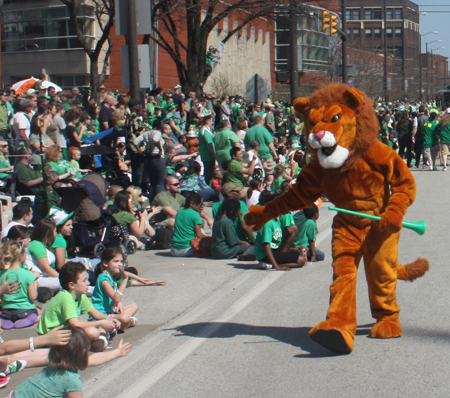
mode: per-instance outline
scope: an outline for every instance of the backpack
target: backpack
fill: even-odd
[[[148,250],[163,250],[171,248],[171,243],[173,235],[172,230],[166,227],[155,228],[155,235],[151,239],[147,246]]]

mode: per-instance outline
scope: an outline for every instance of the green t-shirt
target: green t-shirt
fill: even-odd
[[[10,166],[10,162],[9,159],[5,158],[5,161],[3,162],[0,157],[0,169],[4,169]],[[7,177],[10,173],[0,173],[0,179],[3,179]]]
[[[35,397],[67,397],[69,392],[82,392],[82,384],[80,375],[77,373],[69,370],[57,369],[47,366],[40,372],[21,383],[14,389],[14,395],[16,398]]]
[[[278,178],[272,183],[271,188],[272,192],[276,192],[281,185],[285,180],[286,179],[279,177],[281,178]]]
[[[45,257],[48,258],[50,267],[55,269],[55,257],[52,252],[49,251],[42,242],[36,240],[32,240],[28,246],[28,250],[34,260],[38,260]]]
[[[254,126],[248,130],[244,139],[245,146],[247,151],[250,150],[249,145],[252,140],[257,140],[260,144],[259,153],[259,157],[263,160],[272,157],[268,144],[274,141],[269,131],[263,126],[258,125]]]
[[[424,123],[422,131],[424,132],[424,137],[423,148],[430,148],[438,145],[438,139],[435,133],[436,128],[439,123],[439,121],[435,120],[431,121],[428,121]]]
[[[212,231],[212,237],[211,252],[213,257],[217,259],[230,259],[236,256],[239,250],[239,246],[238,244],[239,238],[236,232],[235,226],[233,221],[227,217],[223,216],[215,220]]]
[[[272,250],[278,249],[281,243],[282,239],[282,231],[281,226],[278,220],[272,219],[265,224],[258,233],[255,240],[255,255],[258,261],[260,261],[266,257],[266,253],[264,249],[264,244],[269,243]]]
[[[183,208],[185,204],[186,198],[180,194],[176,193],[175,198],[170,192],[164,191],[158,194],[154,199],[152,205],[154,207],[158,206],[165,207],[170,207],[177,212]],[[162,211],[151,218],[151,223],[156,223],[164,221],[168,218],[167,214]]]
[[[38,173],[33,169],[26,165],[21,162],[17,162],[15,166],[16,175],[17,191],[22,195],[35,195],[43,190],[42,182],[38,185],[31,187],[27,187],[26,185],[29,181],[37,179],[42,178],[42,174]]]
[[[113,312],[114,304],[113,299],[107,295],[102,286],[103,281],[106,281],[110,284],[114,291],[117,290],[117,282],[112,279],[111,275],[107,272],[103,272],[98,276],[94,290],[92,296],[92,303],[94,308],[107,315]]]
[[[287,227],[293,225],[295,225],[295,222],[292,214],[291,213],[287,213],[289,214],[286,214],[279,216],[279,222],[282,230],[283,230]]]
[[[33,303],[29,298],[28,293],[28,287],[37,279],[35,275],[30,271],[23,268],[17,269],[9,269],[0,273],[0,285],[8,276],[8,282],[17,281],[21,282],[21,286],[17,294],[5,294],[2,298],[2,307],[5,309],[18,309],[22,310],[33,309],[36,307]]]
[[[67,321],[73,318],[79,318],[81,314],[89,313],[94,307],[85,294],[82,294],[76,301],[68,290],[63,289],[53,298],[49,302],[44,311],[37,327],[37,333],[41,335],[47,333],[56,327],[63,325],[68,325]]]
[[[203,162],[212,161],[216,160],[215,159],[213,155],[209,150],[208,148],[208,144],[212,144],[213,148],[215,148],[214,143],[214,135],[212,131],[207,127],[203,126],[200,130],[198,137],[199,145],[199,151],[202,161]]]
[[[53,249],[59,248],[63,248],[66,249],[65,256],[67,258],[68,258],[67,249],[67,242],[62,235],[58,234],[57,234],[55,238],[55,240],[52,246]]]
[[[234,131],[225,128],[217,132],[214,138],[216,157],[218,163],[221,168],[223,163],[223,162],[227,160],[231,160],[230,151],[234,143],[239,143],[239,139]]]
[[[120,210],[118,211],[113,213],[113,215],[112,215],[117,222],[122,225],[129,227],[132,223],[136,221],[136,219],[134,215],[128,211]]]
[[[229,164],[227,172],[227,181],[230,182],[237,184],[235,185],[243,186],[243,180],[244,176],[242,172],[243,167],[243,163],[233,158]]]
[[[315,221],[311,219],[307,219],[302,212],[297,212],[294,217],[295,224],[298,229],[298,234],[293,244],[293,247],[304,247],[309,250],[310,248],[310,241],[315,241],[317,233],[317,227]]]
[[[241,221],[243,221],[243,216],[248,212],[248,208],[245,202],[241,201],[240,202],[240,211],[242,214],[242,216],[237,217],[234,224],[235,225],[236,233],[237,233],[240,240],[245,241],[249,243],[251,243],[250,239],[248,237],[244,232],[241,226]],[[214,220],[216,218],[219,212],[219,210],[223,202],[224,201],[219,201],[214,204],[212,208],[212,212],[213,218]]]
[[[195,225],[201,225],[202,221],[199,213],[192,209],[182,209],[177,212],[175,219],[174,232],[172,242],[172,246],[177,249],[186,249],[190,247],[190,241],[196,238],[195,231]]]

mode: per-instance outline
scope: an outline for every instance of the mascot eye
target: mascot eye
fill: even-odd
[[[331,120],[332,124],[333,123],[337,122],[340,118],[340,115],[335,115]]]

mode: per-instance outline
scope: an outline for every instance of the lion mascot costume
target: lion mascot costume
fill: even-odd
[[[396,300],[396,289],[397,279],[411,281],[423,275],[428,269],[428,261],[420,258],[406,266],[398,264],[398,245],[404,214],[415,198],[416,188],[413,176],[399,155],[387,145],[378,140],[379,123],[374,112],[372,101],[362,92],[343,84],[332,84],[317,90],[310,98],[299,98],[294,101],[294,109],[303,116],[309,150],[314,154],[312,161],[304,168],[289,191],[264,206],[251,206],[245,217],[245,222],[255,230],[259,230],[266,222],[283,214],[309,206],[323,194],[338,207],[381,217],[380,222],[339,212],[334,218],[332,228],[333,281],[330,288],[330,304],[326,320],[315,326],[309,333],[311,340],[338,354],[348,354],[352,351],[357,324],[356,315],[356,280],[359,263],[363,257],[368,287],[372,315],[377,321],[369,333],[370,338],[394,338],[402,335],[399,319],[399,307]]]

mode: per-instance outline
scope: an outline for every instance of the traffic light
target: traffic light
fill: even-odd
[[[322,31],[325,31],[330,28],[331,17],[330,16],[330,11],[328,11],[324,10],[323,12],[322,10]]]
[[[331,15],[330,18],[330,35],[335,35],[333,34],[337,33],[337,29],[334,27],[336,27],[338,23],[334,21],[338,18],[336,15]]]

